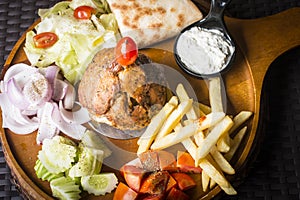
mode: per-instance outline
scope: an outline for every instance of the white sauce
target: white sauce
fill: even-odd
[[[223,33],[218,30],[214,29],[207,29],[198,27],[194,27],[187,31],[186,31],[179,37],[177,47],[177,52],[182,61],[186,66],[190,70],[197,73],[204,74],[211,74],[220,72],[224,68],[228,58],[234,52],[234,48],[231,44],[225,37]]]

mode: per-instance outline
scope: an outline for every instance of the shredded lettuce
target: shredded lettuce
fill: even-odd
[[[70,4],[69,6],[73,9],[75,9],[80,6],[84,6],[83,5],[92,7],[96,9],[98,13],[102,13],[101,14],[105,13],[109,13],[112,11],[110,11],[108,3],[107,4],[106,0],[73,0]]]
[[[47,9],[39,9],[39,15],[41,18],[41,22],[37,24],[34,30],[27,32],[24,50],[31,65],[39,67],[46,67],[53,63],[60,67],[66,79],[73,84],[76,84],[81,78],[87,66],[98,51],[105,47],[113,47],[116,45],[118,29],[116,20],[113,14],[108,14],[109,10],[106,1],[98,0],[75,0],[71,1],[63,1],[58,3],[51,8]],[[36,48],[33,39],[36,34],[42,33],[43,32],[54,32],[59,38],[57,42],[52,46],[48,48]],[[82,5],[88,5],[96,8],[98,12],[92,15],[91,19],[87,20],[78,20],[73,15],[75,8]]]
[[[52,15],[64,15],[64,12],[67,12],[70,4],[70,1],[61,1],[63,2],[59,2],[55,4],[52,8],[46,9],[40,9],[38,10],[38,14],[41,18],[43,20],[49,16]]]
[[[118,25],[115,17],[114,14],[110,13],[108,14],[102,14],[100,17],[100,21],[103,26],[106,30],[108,30],[112,31],[116,33],[118,32]]]

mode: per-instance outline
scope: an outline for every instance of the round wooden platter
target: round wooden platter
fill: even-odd
[[[257,150],[257,146],[261,140],[263,123],[262,118],[263,114],[262,109],[265,106],[261,102],[263,83],[264,77],[270,65],[279,55],[292,48],[300,45],[300,8],[294,8],[269,17],[251,20],[243,20],[225,17],[225,22],[238,47],[236,58],[231,69],[222,77],[226,91],[227,99],[227,114],[234,115],[243,110],[253,111],[254,115],[248,123],[248,130],[233,160],[233,165],[236,170],[236,175],[226,177],[236,186],[243,175],[249,166],[250,159]],[[37,158],[37,153],[42,147],[36,144],[36,133],[25,135],[17,135],[7,129],[1,129],[1,140],[6,159],[15,180],[24,196],[29,199],[52,199],[49,184],[37,178],[33,168]],[[118,172],[118,167],[136,156],[135,152],[137,148],[136,139],[121,140],[111,139],[104,137],[103,138],[113,150],[113,154],[104,162],[103,171],[111,171],[116,172],[120,179],[122,180]],[[150,47],[152,48],[141,50],[150,57],[153,61],[170,66],[179,73],[183,73],[176,64],[172,53],[173,45],[173,39],[172,39]],[[24,62],[28,63],[26,56],[23,50],[25,33],[16,44],[6,61],[2,75],[2,79],[5,72],[12,64]],[[208,93],[206,81],[193,78],[185,74],[181,74],[188,80],[195,92],[200,102],[208,104]],[[200,177],[195,176],[199,185],[189,193],[192,199],[210,199],[222,193],[220,187],[216,186],[207,193],[202,192]],[[86,195],[83,199],[103,199],[107,200],[113,198],[113,193],[103,196],[97,197]],[[170,77],[170,80],[174,80],[179,81],[174,77]],[[33,25],[29,30],[35,26]]]

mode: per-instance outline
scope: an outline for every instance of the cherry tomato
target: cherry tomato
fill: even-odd
[[[77,19],[90,19],[92,14],[96,11],[95,10],[93,7],[87,6],[81,6],[77,7],[74,11],[74,17]]]
[[[137,46],[135,42],[132,38],[128,37],[123,37],[118,43],[115,49],[115,52],[116,60],[120,65],[124,65],[126,66],[131,64],[134,63],[138,56],[138,50]]]
[[[38,34],[33,37],[33,39],[35,47],[40,48],[47,48],[52,46],[57,42],[58,38],[58,37],[55,33],[51,32],[44,32],[39,34]]]

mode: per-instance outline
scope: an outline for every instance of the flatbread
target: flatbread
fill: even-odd
[[[111,10],[114,14],[118,23],[119,29],[122,36],[129,36],[133,38],[140,47],[144,47],[172,37],[178,34],[183,28],[192,23],[203,18],[201,11],[197,8],[191,0],[107,0]]]

